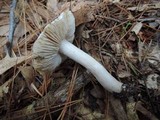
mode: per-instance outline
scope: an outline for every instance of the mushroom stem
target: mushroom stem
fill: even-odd
[[[102,65],[93,58],[75,46],[71,43],[66,40],[63,40],[62,42],[61,40],[60,47],[59,51],[63,54],[70,58],[71,59],[72,59],[83,66],[91,72],[96,78],[101,85],[107,90],[111,92],[121,93],[120,92],[122,91],[122,87],[123,83],[120,82],[115,79]]]

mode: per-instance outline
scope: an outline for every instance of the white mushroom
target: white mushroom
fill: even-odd
[[[61,13],[61,15],[56,19],[45,27],[43,31],[35,42],[33,46],[33,54],[35,57],[33,60],[33,65],[36,70],[37,70],[41,73],[46,73],[53,72],[53,71],[56,67],[60,65],[63,60],[64,55],[75,61],[83,66],[91,72],[96,78],[101,85],[107,90],[111,92],[114,92],[119,93],[122,91],[123,87],[123,83],[120,82],[115,79],[102,65],[89,55],[84,52],[72,44],[74,38],[75,26],[75,19],[71,11],[67,10],[65,12]]]

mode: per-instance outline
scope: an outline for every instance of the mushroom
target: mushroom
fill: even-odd
[[[72,44],[73,40],[74,40],[75,24],[75,20],[74,16],[71,11],[67,10],[62,13],[61,13],[59,17],[45,27],[43,31],[35,42],[33,46],[33,55],[35,56],[33,60],[33,67],[42,74],[46,73],[50,73],[53,72],[56,67],[58,67],[65,58],[64,56],[66,56],[80,64],[90,71],[95,77],[102,86],[107,90],[111,92],[119,93],[123,91],[123,86],[124,84],[115,79],[102,65],[89,55],[78,48]]]

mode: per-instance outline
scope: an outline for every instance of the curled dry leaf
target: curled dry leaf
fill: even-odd
[[[33,67],[29,66],[23,66],[25,67],[21,66],[20,65],[19,70],[20,70],[22,75],[23,75],[24,79],[28,81],[27,82],[31,83],[32,82],[33,82],[35,75]]]
[[[136,24],[132,29],[131,31],[135,33],[137,35],[141,29],[143,25],[141,22],[140,22],[136,23]]]
[[[33,67],[31,66],[23,66],[25,67],[20,66],[19,68],[21,72],[21,73],[25,79],[30,90],[32,91],[32,89],[36,91],[41,97],[42,95],[39,91],[34,84],[35,77],[35,73]]]
[[[89,36],[90,32],[94,31],[92,30],[84,30],[82,33],[82,37],[87,39],[90,38],[90,34]]]

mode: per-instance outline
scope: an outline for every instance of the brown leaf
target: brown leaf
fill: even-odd
[[[4,26],[0,26],[0,36],[7,36],[8,34],[9,29],[9,25],[2,25]]]
[[[19,69],[21,72],[21,73],[25,79],[27,81],[31,83],[32,82],[33,82],[35,75],[34,70],[32,66],[23,66],[25,67],[21,66],[20,65]]]
[[[94,15],[93,17],[94,10],[97,8],[95,8],[97,4],[96,2],[92,1],[80,1],[76,2],[72,2],[71,8],[75,17],[76,25],[77,26],[83,23],[89,22],[93,20],[94,20]],[[60,9],[61,10],[57,11],[58,14],[58,12],[60,13],[66,9],[68,9],[70,6],[70,2],[66,2],[68,3],[63,4]]]
[[[0,37],[1,40],[0,45],[0,49],[2,46],[3,48],[5,44],[6,46],[7,41],[8,40],[3,37]]]
[[[48,0],[47,3],[47,9],[50,11],[54,11],[58,10],[58,5],[57,7],[58,1],[56,0]]]
[[[25,67],[20,66],[19,69],[21,72],[21,73],[25,79],[30,90],[32,91],[35,90],[41,97],[44,95],[42,95],[34,84],[33,81],[34,83],[35,78],[35,74],[34,70],[32,66],[23,66]]]
[[[74,10],[73,8],[73,13],[75,17],[76,25],[77,26],[83,23],[89,22],[93,20],[94,20],[94,16],[93,15],[94,11],[92,7],[91,6],[91,5],[78,4],[77,7],[76,5]],[[76,9],[79,8],[78,10]]]
[[[27,60],[31,59],[31,55],[27,56],[17,57],[10,58],[9,56],[7,56],[3,59],[0,61],[0,75],[7,71],[8,70],[16,65],[17,65],[25,61],[26,60]]]
[[[132,76],[131,75],[131,73],[127,71],[119,71],[118,76],[120,78],[124,78]]]

